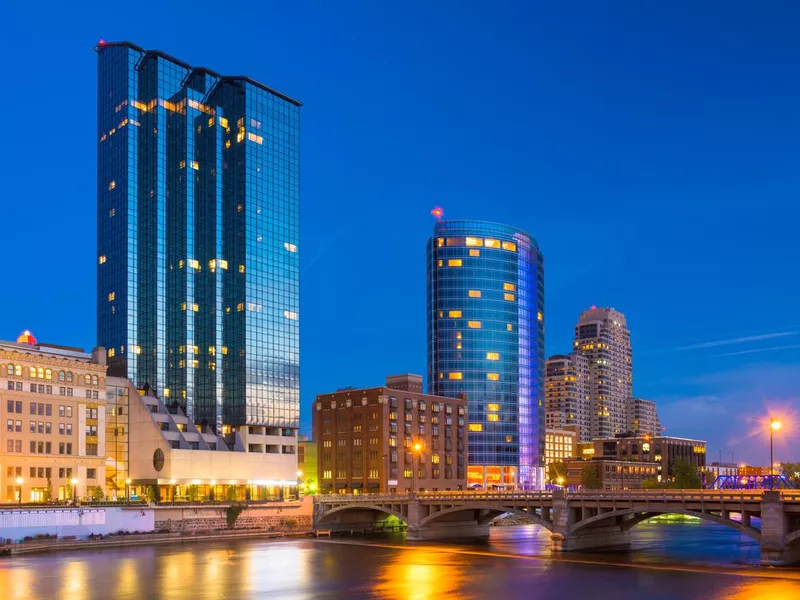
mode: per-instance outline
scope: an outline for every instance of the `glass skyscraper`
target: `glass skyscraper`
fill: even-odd
[[[541,466],[544,455],[544,302],[543,259],[535,240],[526,232],[504,225],[479,221],[438,221],[427,248],[428,379],[429,393],[444,396],[466,394],[468,403],[469,483],[487,486],[529,486],[535,476],[533,469]]]
[[[126,377],[140,387],[149,386],[169,405],[177,403],[195,423],[212,427],[254,425],[295,429],[299,426],[299,102],[245,76],[228,77],[184,62],[159,51],[146,50],[128,42],[98,44],[98,342],[108,350],[109,375]]]

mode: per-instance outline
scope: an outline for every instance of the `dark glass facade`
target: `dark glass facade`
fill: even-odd
[[[468,477],[471,484],[515,486],[532,484],[533,468],[541,466],[544,455],[544,303],[543,258],[534,239],[525,232],[505,225],[476,221],[438,221],[427,247],[428,377],[429,393],[444,396],[468,395],[469,462]]]
[[[213,427],[254,425],[299,427],[299,102],[246,77],[225,77],[205,68],[195,68],[171,56],[125,42],[98,44],[98,343],[108,349],[109,374],[128,378],[141,388],[146,384],[169,404],[179,403],[193,422]]]

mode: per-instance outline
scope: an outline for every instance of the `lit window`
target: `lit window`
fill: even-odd
[[[263,144],[263,137],[252,132],[248,132],[247,137],[248,135],[248,140],[249,140],[258,144],[261,145]]]
[[[284,317],[291,320],[297,320],[298,316],[296,312],[285,310],[284,313]]]
[[[437,247],[442,247],[444,244],[444,239],[442,238],[437,238]]]
[[[494,361],[499,360],[499,353],[495,352],[487,352],[486,355],[486,359]]]
[[[443,260],[441,259],[439,259],[437,263],[438,268],[443,266]]]
[[[108,301],[111,302],[115,300],[115,292],[112,292],[108,294]]]
[[[220,125],[224,128],[228,128],[228,121],[226,118],[222,117],[218,117],[218,121]]]
[[[109,358],[114,357],[115,355],[115,350],[114,348],[110,348],[107,353]]]
[[[465,245],[467,246],[478,247],[483,245],[483,243],[482,239],[478,238],[470,237],[466,237],[465,241]]]
[[[514,294],[508,293],[504,293],[504,300],[513,302],[515,299],[515,298]]]
[[[200,269],[199,261],[195,259],[188,259],[187,262],[188,266],[193,269],[198,270]]]
[[[448,374],[448,378],[451,380],[460,380],[464,377],[463,376],[461,372],[452,372]]]
[[[163,393],[164,397],[168,398],[169,397],[171,392],[170,388],[164,388]]]
[[[457,332],[456,335],[456,339],[462,339],[462,334],[461,332]]]
[[[486,238],[485,241],[485,247],[490,248],[499,248],[502,246],[501,245],[499,241],[494,239]]]
[[[182,302],[181,305],[181,310],[184,311],[186,310],[187,306],[186,302]]]
[[[134,347],[133,345],[133,350],[134,354],[141,354],[141,347],[137,345],[135,345]]]
[[[515,291],[515,284],[509,283],[507,282],[503,284],[503,289],[506,291]]]
[[[222,353],[223,355],[227,355],[228,354],[228,350],[227,346],[222,346]]]
[[[195,170],[199,170],[199,162],[197,161],[192,161],[192,168]]]
[[[513,325],[509,323],[508,325],[507,323],[507,329],[508,331],[512,331],[513,329]]]
[[[185,168],[186,164],[186,162],[185,160],[181,160],[179,164],[179,168],[181,169]]]
[[[473,432],[482,432],[483,430],[483,425],[479,423],[470,423],[468,427],[468,431]]]
[[[515,252],[517,248],[515,243],[511,242],[504,242],[506,241],[502,242],[502,249],[510,251]]]
[[[470,249],[469,252],[469,256],[473,257],[477,257],[480,256],[480,250],[474,249]]]
[[[214,118],[212,117],[211,116],[208,120],[208,126],[210,127],[214,125]]]
[[[228,261],[224,259],[219,259],[218,261],[218,265],[220,269],[227,270],[228,268]]]
[[[511,443],[513,441],[513,437],[509,435],[507,435],[505,439],[505,440],[507,443]]]
[[[225,143],[225,147],[226,149],[230,148],[231,144],[231,142],[230,140],[226,140]]]
[[[105,255],[101,255],[98,260],[99,265],[100,264],[104,264],[106,261],[107,260]]]
[[[199,307],[197,303],[193,303],[192,306],[192,310],[193,312],[197,312],[199,311]]]
[[[245,273],[245,265],[241,264],[240,264],[238,268],[239,273]]]
[[[462,311],[454,310],[450,311],[449,310],[448,316],[451,318],[461,318],[462,316]]]
[[[108,188],[109,191],[115,189],[116,185],[116,184],[115,180],[113,180],[109,183]]]
[[[116,213],[116,212],[115,208],[111,208],[109,212],[109,217],[114,217]]]
[[[481,296],[481,291],[477,290],[469,290],[468,295],[473,298],[480,298]]]
[[[463,348],[462,342],[458,341],[460,342],[456,342],[456,349],[460,349],[459,350]]]
[[[216,266],[217,262],[216,259],[211,259],[208,264],[209,270],[213,272],[216,270]]]
[[[479,321],[468,321],[468,327],[472,329],[478,329],[482,327],[482,323]]]
[[[489,403],[487,406],[487,410],[490,412],[497,412],[501,409],[500,408],[499,404],[495,403]]]
[[[461,267],[462,265],[462,260],[460,259],[449,259],[448,262],[448,266],[451,267]]]
[[[491,381],[498,381],[499,379],[499,374],[497,373],[487,373],[487,379]]]
[[[543,321],[543,316],[542,312],[537,312],[537,318],[539,321]]]
[[[488,414],[487,416],[487,420],[491,422],[498,422],[499,420],[499,416],[500,415],[492,413],[494,414]]]
[[[241,303],[238,303],[236,308],[237,310],[237,312],[242,312],[244,308],[244,304],[240,302]]]
[[[297,248],[295,244],[287,243],[289,242],[284,242],[284,248],[288,251],[293,253],[296,252]]]

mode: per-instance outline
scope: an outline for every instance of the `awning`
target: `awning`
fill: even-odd
[[[367,484],[367,488],[372,488],[372,489],[381,487],[380,486],[380,483],[376,482],[368,482]]]
[[[359,482],[354,482],[350,484],[350,487],[353,489],[359,489],[363,487],[363,483]]]

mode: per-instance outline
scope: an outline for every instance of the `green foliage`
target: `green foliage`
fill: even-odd
[[[230,505],[223,509],[223,513],[225,514],[227,527],[230,529],[233,529],[237,520],[240,515],[246,508],[246,504],[236,503],[231,503]]]
[[[598,464],[590,463],[584,466],[581,472],[581,485],[586,489],[601,489],[601,479]]]
[[[642,483],[642,489],[665,489],[666,485],[657,481],[656,479],[645,479]]]
[[[47,485],[44,492],[44,501],[47,502],[51,502],[52,500],[52,484],[51,477],[47,477]]]
[[[554,462],[549,465],[548,470],[548,478],[550,482],[556,482],[559,477],[566,477],[566,468],[564,462]]]
[[[291,518],[287,518],[287,519],[282,520],[282,525],[284,529],[292,530],[297,526],[297,522],[296,520]]]
[[[153,502],[156,496],[156,491],[155,487],[151,485],[152,486],[147,486],[144,491],[145,495],[145,497],[148,503]]]
[[[794,462],[787,462],[785,463],[781,463],[781,468],[782,474],[786,476],[794,485],[800,487],[800,463]]]
[[[191,502],[196,502],[198,498],[199,494],[199,486],[195,484],[188,485],[188,497]]]
[[[104,492],[101,486],[98,485],[91,489],[91,496],[93,501],[98,502],[102,501],[105,496]]]
[[[672,480],[668,486],[672,489],[702,489],[702,483],[697,468],[687,461],[688,460],[680,459],[674,462],[672,466]]]
[[[237,501],[236,500],[236,486],[230,484],[227,488],[227,497],[228,501],[233,502]]]

